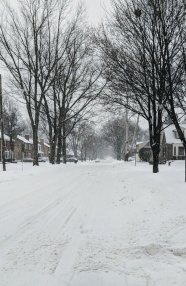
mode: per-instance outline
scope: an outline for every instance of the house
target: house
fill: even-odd
[[[177,131],[174,125],[175,124],[171,124],[167,126],[164,126],[164,128],[161,134],[160,148],[161,148],[160,154],[160,158],[165,158],[167,161],[172,160],[184,160],[185,158],[184,148],[182,143],[180,139],[179,138]],[[137,150],[137,160],[141,161],[140,160],[140,153],[142,153],[142,152],[148,156],[150,149],[149,141],[147,142],[141,142],[136,144]],[[186,123],[181,123],[180,126],[186,137]]]
[[[5,150],[5,159],[8,160],[9,160],[13,158],[13,154],[11,150],[10,141],[10,137],[4,134]],[[1,146],[2,142],[1,137],[1,133],[0,131],[0,150],[2,150],[2,144]],[[0,153],[0,162],[2,159],[1,160],[2,155],[2,151]]]
[[[29,135],[25,135],[25,137],[18,135],[17,136],[16,140],[15,138],[14,149],[14,157],[19,160],[21,160],[24,156],[24,158],[27,157],[33,158],[33,142],[34,141],[30,140]]]
[[[47,143],[46,143],[44,139],[40,139],[38,149],[39,149],[38,152],[38,156],[41,157],[46,157],[48,158],[50,154],[50,145]]]
[[[21,160],[21,159],[26,157],[33,158],[33,140],[29,138],[31,137],[28,135],[23,136],[17,135],[17,137],[14,141],[14,152],[11,151],[10,141],[10,137],[6,135],[4,135],[5,145],[5,158],[7,161],[11,159],[16,158],[17,160]],[[43,139],[41,139],[39,143],[38,141],[38,156],[41,157],[49,157],[50,151],[50,145],[46,143],[45,143]],[[1,132],[0,134],[0,151],[1,149]],[[0,153],[0,162],[1,160],[1,151]]]
[[[180,139],[179,138],[177,131],[173,123],[168,126],[165,126],[165,128],[163,132],[163,134],[165,138],[165,155],[168,161],[169,160],[181,160],[185,159],[184,148],[182,143]],[[186,124],[184,123],[182,124],[180,124],[180,126],[186,137]]]

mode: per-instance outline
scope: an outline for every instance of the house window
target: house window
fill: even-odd
[[[179,139],[179,136],[177,131],[175,131],[175,138]]]
[[[5,159],[9,159],[9,151],[5,151]]]
[[[184,136],[186,139],[186,130],[184,130]]]
[[[180,156],[184,156],[184,147],[178,147],[178,155]]]
[[[174,147],[174,156],[176,156],[176,147]]]
[[[31,150],[31,145],[29,143],[25,143],[25,150]]]

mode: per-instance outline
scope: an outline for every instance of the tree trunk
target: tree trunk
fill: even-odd
[[[124,161],[128,161],[129,155],[129,153],[126,153],[125,156]]]
[[[10,161],[12,162],[14,158],[14,145],[13,138],[13,134],[12,133],[14,132],[11,132],[10,137],[10,148],[11,156]]]
[[[77,149],[77,144],[73,151],[74,153],[74,155],[77,159],[78,155],[77,152],[78,154]]]
[[[63,159],[63,163],[66,164],[66,138],[63,137],[62,142],[62,151]]]
[[[184,146],[185,158],[185,183],[186,181],[186,144],[182,145]]]
[[[6,171],[6,167],[5,156],[5,145],[4,134],[3,129],[4,131],[3,125],[1,122],[1,159],[3,166],[3,171]]]
[[[57,159],[56,163],[59,164],[60,164],[61,155],[62,151],[62,144],[63,146],[62,141],[61,128],[60,128],[58,136],[58,142],[57,155]]]
[[[87,159],[87,151],[85,151],[84,158],[85,163]]]
[[[81,148],[81,156],[80,154],[81,158],[81,162],[83,162],[83,150]]]
[[[56,143],[55,134],[50,140],[50,163],[54,165],[56,161]]]
[[[63,159],[63,163],[66,164],[66,125],[63,121],[62,127],[62,131],[63,135],[62,138],[62,151]]]
[[[157,150],[152,150],[153,152],[153,173],[158,173],[159,171],[159,152],[155,151]]]
[[[33,128],[33,166],[39,166],[38,157],[38,129],[35,125]]]
[[[49,162],[53,165],[55,164],[56,160],[56,154],[57,136],[57,132],[56,121],[55,119],[53,123],[53,125],[51,119],[49,110],[48,105],[46,98],[44,98],[45,104],[46,114],[48,122],[49,133],[50,151]],[[54,101],[54,111],[55,109],[55,100]],[[53,98],[55,99],[55,97]],[[55,118],[56,119],[56,115]]]
[[[118,141],[117,146],[117,160],[120,161],[121,161],[121,145]]]
[[[129,130],[128,115],[128,110],[126,107],[125,114],[125,155],[124,160],[127,161],[128,161],[129,155]],[[128,95],[127,97],[127,103],[128,101]]]

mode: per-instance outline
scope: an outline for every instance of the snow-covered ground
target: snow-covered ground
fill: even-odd
[[[41,163],[39,167],[32,167],[30,163],[25,163],[22,170],[22,164],[7,164],[7,172],[0,172],[0,286],[7,286],[164,286],[186,286],[186,183],[184,183],[184,161],[173,162],[170,166],[160,164],[160,172],[152,175],[152,166],[145,163],[137,163],[136,167],[133,162],[100,161],[100,163],[94,162],[51,166],[47,163]]]

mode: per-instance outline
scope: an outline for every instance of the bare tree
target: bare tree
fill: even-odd
[[[109,113],[119,117],[119,116],[124,115],[125,117],[125,122],[123,122],[123,123],[125,127],[125,142],[123,142],[125,147],[124,154],[124,160],[127,161],[133,149],[137,134],[137,131],[139,127],[140,114],[130,110],[127,106],[128,106],[128,99],[129,97],[126,93],[126,98],[124,98],[120,96],[118,98],[118,96],[117,92],[112,91],[107,88],[106,88],[104,93],[102,94],[100,98],[100,102],[102,105],[105,111]],[[133,118],[135,122],[136,122],[132,140],[131,141],[130,143],[129,138],[129,123],[132,118]],[[108,80],[108,84],[107,86],[108,88],[110,84]],[[135,108],[132,109],[135,110]]]
[[[129,119],[126,127],[126,122],[125,116],[123,117],[116,117],[112,119],[111,119],[105,123],[102,129],[102,136],[106,142],[107,142],[111,145],[113,149],[115,154],[115,159],[120,160],[124,159],[126,146],[127,144],[127,148],[130,148],[131,146],[129,142],[133,142],[133,138],[134,130],[137,138],[137,132],[140,128],[137,130],[134,122],[130,120]],[[126,138],[126,128],[128,129],[127,136]]]
[[[1,38],[0,45],[0,59],[8,69],[11,76],[11,80],[14,85],[15,86],[23,91],[23,97],[25,101],[27,110],[31,123],[33,135],[34,160],[32,165],[38,165],[38,130],[41,106],[45,96],[49,89],[53,80],[52,75],[56,69],[56,64],[60,58],[59,49],[59,29],[66,15],[67,1],[58,0],[43,0],[39,1],[35,0],[26,0],[22,1],[19,1],[19,8],[17,12],[8,5],[5,5],[0,26],[0,34]]]
[[[97,146],[97,136],[92,123],[84,121],[80,126],[79,130],[80,136],[80,138],[78,146],[79,152],[80,150],[80,155],[81,161],[86,161],[88,157],[88,159],[93,159],[93,158],[97,153],[95,149]]]
[[[104,126],[102,131],[104,140],[109,143],[112,147],[114,151],[115,155],[115,158],[118,160],[122,160],[123,155],[124,151],[125,127],[124,120],[119,119],[121,118],[117,118],[107,122]]]
[[[83,136],[84,130],[84,122],[79,122],[81,123],[75,125],[77,126],[70,132],[69,136],[69,140],[71,148],[73,151],[75,157],[78,158],[78,153],[81,140]]]
[[[94,123],[85,119],[82,119],[71,132],[69,136],[70,145],[74,153],[75,157],[76,157],[80,156],[82,161],[86,161],[87,157],[90,159],[94,158],[95,150],[97,143],[97,137],[96,133],[94,129]]]

